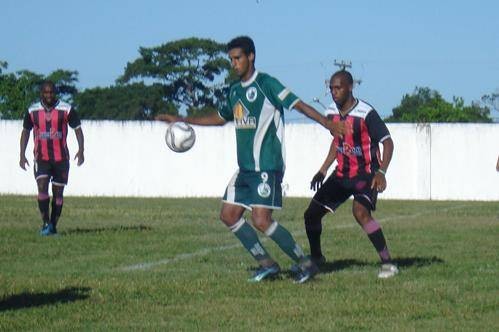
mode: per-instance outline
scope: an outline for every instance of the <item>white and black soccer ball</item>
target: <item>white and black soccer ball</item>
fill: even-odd
[[[167,128],[165,136],[165,140],[167,145],[172,151],[177,152],[186,152],[194,145],[196,137],[194,129],[188,124],[184,122],[172,122]]]

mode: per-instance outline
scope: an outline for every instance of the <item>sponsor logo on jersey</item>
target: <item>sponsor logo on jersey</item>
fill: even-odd
[[[349,155],[362,156],[362,148],[359,146],[352,146],[346,143],[343,143],[342,146],[338,146],[337,149],[338,152],[345,155]]]
[[[38,134],[38,138],[42,140],[55,139],[62,139],[63,135],[61,131],[45,131],[43,132],[39,132]]]
[[[237,129],[255,129],[256,127],[256,119],[254,116],[250,116],[248,111],[240,101],[238,102],[237,102],[233,109],[234,121],[235,125]]]
[[[255,87],[250,87],[246,92],[246,97],[249,102],[254,102],[257,98],[258,95],[257,90]]]

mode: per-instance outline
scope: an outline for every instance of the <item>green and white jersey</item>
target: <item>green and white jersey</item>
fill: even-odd
[[[271,75],[255,71],[252,77],[247,81],[234,83],[230,88],[226,107],[219,111],[220,116],[227,121],[234,121],[236,130],[238,164],[240,169],[244,171],[284,171],[285,165],[284,130],[284,108],[291,109],[300,99]]]

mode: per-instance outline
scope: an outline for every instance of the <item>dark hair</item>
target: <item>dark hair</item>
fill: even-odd
[[[40,87],[40,91],[43,90],[44,87],[48,85],[52,87],[55,93],[57,91],[56,86],[54,82],[50,80],[45,80],[41,82]]]
[[[348,84],[353,85],[354,82],[351,73],[344,69],[343,69],[334,73],[331,78],[332,79],[336,77],[340,76],[346,80]]]
[[[246,36],[240,36],[231,40],[227,45],[227,51],[229,51],[235,48],[241,48],[246,56],[247,56],[251,53],[256,54],[255,46],[253,41],[250,37]]]

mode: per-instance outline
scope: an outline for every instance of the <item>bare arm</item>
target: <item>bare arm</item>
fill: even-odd
[[[20,167],[24,170],[26,170],[26,165],[30,166],[29,165],[29,163],[26,158],[25,153],[29,138],[30,134],[29,130],[23,128],[20,139],[20,159],[19,163]]]
[[[227,122],[216,112],[200,117],[182,117],[174,115],[168,114],[160,114],[155,117],[155,120],[167,122],[167,123],[181,121],[196,125],[207,126],[220,126],[225,124]]]
[[[317,122],[330,131],[333,136],[337,136],[342,137],[346,132],[346,128],[344,122],[334,122],[328,119],[317,111],[314,108],[300,100],[295,104],[294,108],[309,118]]]
[[[326,158],[319,171],[323,174],[326,175],[328,170],[333,163],[336,158],[336,147],[334,143],[332,140],[328,154]]]
[[[318,172],[316,173],[312,179],[310,184],[310,188],[313,190],[318,190],[322,185],[322,183],[327,174],[327,172],[330,167],[336,158],[336,152],[337,154],[336,147],[333,140],[332,141],[327,155],[326,158]]]
[[[376,172],[372,182],[371,189],[376,189],[379,193],[385,190],[387,185],[385,175],[391,161],[394,149],[394,144],[392,138],[388,138],[383,141],[383,154],[382,159],[379,170]]]
[[[74,159],[78,159],[77,164],[79,166],[83,164],[84,160],[84,136],[81,127],[77,127],[79,128],[75,129],[75,134],[77,139],[78,145],[79,148],[77,153],[76,154]]]

